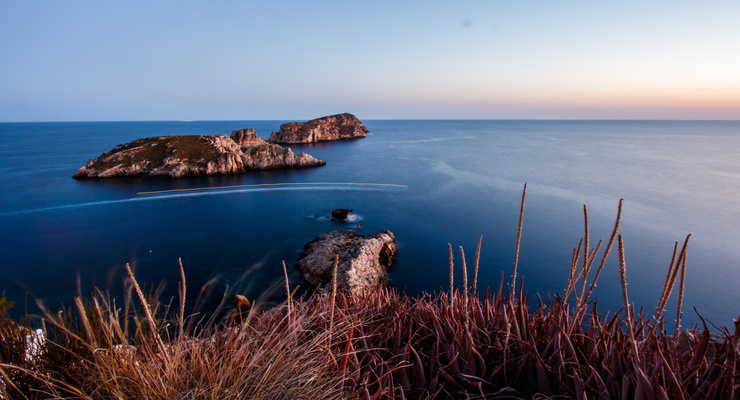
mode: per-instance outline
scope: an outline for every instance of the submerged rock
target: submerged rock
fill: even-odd
[[[291,149],[268,143],[258,137],[252,128],[233,132],[231,138],[221,135],[163,136],[137,139],[127,144],[120,145],[89,161],[75,173],[74,178],[149,177],[177,178],[191,176],[236,174],[251,170],[311,167],[325,165],[324,161],[318,160],[305,153],[294,154]]]
[[[345,221],[347,220],[350,213],[353,212],[353,209],[333,209],[331,213],[332,218],[336,219],[337,220]]]
[[[325,141],[329,141],[346,140],[366,137],[368,129],[358,118],[353,115],[348,113],[332,115],[304,122],[294,122],[282,124],[278,132],[273,132],[267,141],[271,143],[291,144],[300,143],[313,143]]]
[[[337,287],[353,299],[361,298],[365,292],[375,290],[387,283],[387,270],[390,266],[392,258],[399,248],[392,232],[384,230],[366,238],[352,230],[326,232],[304,246],[303,250],[300,254],[296,267],[308,283],[316,287],[321,291],[331,291],[335,258],[339,255],[339,260],[337,268]]]

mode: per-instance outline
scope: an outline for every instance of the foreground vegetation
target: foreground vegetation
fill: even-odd
[[[462,247],[457,265],[450,245],[450,291],[413,298],[384,288],[359,299],[349,299],[338,291],[297,301],[288,295],[284,305],[267,309],[232,309],[218,318],[205,319],[185,313],[186,284],[183,272],[179,305],[159,303],[156,294],[143,294],[130,270],[129,296],[121,305],[101,291],[57,313],[46,312],[41,321],[45,345],[28,347],[28,321],[12,321],[0,315],[0,370],[2,398],[293,399],[308,398],[468,398],[505,399],[528,398],[680,399],[685,398],[731,399],[740,397],[739,361],[740,321],[736,321],[733,333],[710,334],[707,328],[690,333],[679,331],[688,238],[680,249],[677,242],[655,316],[635,312],[628,300],[623,242],[618,234],[619,215],[610,240],[591,249],[588,234],[588,216],[584,206],[585,236],[574,252],[566,292],[543,298],[533,307],[516,277],[516,261],[512,281],[505,285],[503,275],[498,290],[478,293],[477,255],[470,283]],[[613,315],[598,314],[596,300],[590,297],[606,259],[616,242],[625,306]],[[664,307],[678,286],[677,324],[673,333],[665,329]],[[457,287],[452,280],[454,268],[463,268],[463,283]],[[291,293],[286,274],[286,292]]]

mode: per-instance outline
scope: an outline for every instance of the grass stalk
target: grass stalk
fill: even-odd
[[[463,280],[463,293],[467,293],[468,283],[468,279],[466,263],[465,255],[464,250],[462,246],[459,247],[460,250],[462,264]]]
[[[573,251],[571,261],[570,271],[564,295],[563,298],[566,302],[573,291],[582,271],[578,268],[578,273],[576,273],[577,269],[578,261],[580,254],[580,250],[583,243],[583,239],[581,238],[577,247],[573,248]]]
[[[691,235],[689,233],[685,240],[681,250],[678,254],[678,258],[676,258],[676,254],[678,242],[674,242],[674,249],[673,254],[662,292],[659,301],[653,321],[652,326],[654,328],[656,327],[662,313],[663,312],[675,286],[675,283],[679,273],[685,261],[688,243]],[[682,298],[682,293],[680,297]]]
[[[595,273],[593,280],[585,297],[585,301],[587,302],[591,295],[595,287],[599,277],[612,248],[614,242],[618,233],[621,218],[623,199],[620,199],[619,202],[617,214],[616,219],[613,230],[604,252],[601,259],[600,263]]]
[[[169,354],[160,336],[153,317],[148,303],[128,263],[126,265],[126,269],[136,292],[142,304],[144,312],[150,328],[151,333],[154,338],[162,356],[165,361],[165,366],[169,361]]]
[[[653,329],[656,325],[658,320],[664,309],[666,303],[670,296],[673,286],[671,279],[673,275],[673,271],[675,267],[677,251],[678,242],[674,242],[674,247],[672,257],[670,262],[669,267],[659,301],[653,321]]]
[[[92,346],[93,349],[97,348],[97,342],[84,306],[80,297],[74,296],[74,301],[81,319],[86,335],[88,339],[88,343]]]
[[[590,253],[590,234],[589,229],[588,214],[586,205],[584,203],[583,207],[584,221],[584,235],[583,258],[583,264],[582,268],[583,272],[581,288],[580,294],[578,297],[577,307],[580,308],[582,304],[585,291],[585,287],[589,271],[589,262],[588,264]]]
[[[335,255],[335,260],[333,268],[332,283],[331,305],[329,332],[333,332],[334,320],[334,312],[336,304],[337,284],[337,271],[339,260],[339,254]]]
[[[180,298],[179,321],[179,335],[181,338],[184,337],[184,325],[185,313],[186,291],[186,280],[183,266],[181,258],[178,258],[178,262],[181,275],[181,283],[179,291],[180,293]]]
[[[517,235],[515,255],[514,265],[512,277],[511,298],[515,298],[516,284],[517,276],[517,272],[519,257],[521,240],[523,225],[523,220],[525,204],[526,193],[527,183],[525,182],[523,189],[521,201],[519,219]]]
[[[291,294],[289,280],[286,265],[284,259],[282,262],[283,273],[284,272],[285,285],[287,300],[288,312],[290,313],[291,308],[292,304],[292,298]]]
[[[674,338],[677,338],[681,327],[682,307],[683,302],[685,285],[686,265],[686,251],[683,252],[683,257],[681,261],[681,269],[678,298],[677,302],[677,306],[676,323],[674,334]],[[686,242],[688,242],[689,237],[687,236]]]
[[[449,271],[450,293],[449,292],[450,299],[450,305],[452,306],[454,303],[454,268],[453,251],[450,243],[448,243],[449,255]]]
[[[460,250],[462,263],[463,279],[463,291],[462,291],[464,298],[464,307],[467,312],[468,288],[468,280],[466,262],[465,258],[465,254],[462,246],[459,246]]]
[[[631,346],[635,362],[639,364],[639,357],[630,310],[626,285],[626,266],[623,239],[621,233],[618,237],[619,263],[620,279],[623,296],[625,316]]]
[[[478,242],[476,254],[474,273],[473,290],[474,293],[477,292],[478,280],[479,269],[480,255],[482,243],[483,236],[481,235]]]

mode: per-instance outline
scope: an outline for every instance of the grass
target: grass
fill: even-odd
[[[216,148],[211,144],[206,136],[198,135],[186,136],[174,136],[143,138],[124,145],[119,146],[99,157],[90,167],[97,169],[105,169],[114,167],[125,161],[125,164],[153,163],[152,167],[161,167],[166,157],[175,157],[189,164],[204,167],[207,161],[213,159],[218,156]],[[118,160],[120,153],[126,151],[125,160]],[[130,149],[137,148],[135,152]]]
[[[565,293],[530,298],[515,279],[505,286],[503,274],[497,291],[477,292],[477,272],[469,287],[464,251],[456,264],[450,244],[450,269],[463,268],[464,284],[455,286],[451,274],[449,291],[412,298],[390,289],[381,289],[363,298],[350,300],[340,291],[295,300],[290,293],[282,306],[243,313],[234,310],[209,318],[184,312],[186,288],[183,268],[179,305],[159,303],[156,293],[145,295],[131,272],[128,282],[129,295],[121,305],[99,290],[86,301],[76,298],[75,305],[54,313],[47,311],[41,321],[47,340],[42,352],[28,359],[22,339],[27,321],[1,320],[0,369],[3,398],[137,398],[160,399],[441,398],[642,399],[738,398],[740,382],[737,345],[740,340],[740,321],[735,321],[734,333],[724,328],[720,335],[710,333],[706,326],[692,335],[666,331],[664,309],[678,281],[678,297],[682,298],[688,238],[679,252],[676,246],[655,316],[635,311],[627,297],[624,241],[618,233],[621,201],[613,234],[602,250],[602,241],[590,249],[587,211],[584,206],[584,237],[574,251]],[[590,297],[615,240],[618,248],[625,306],[612,315],[597,312],[597,300]],[[676,311],[680,327],[681,300]],[[478,272],[479,245],[474,268]],[[285,292],[292,290],[286,277]]]

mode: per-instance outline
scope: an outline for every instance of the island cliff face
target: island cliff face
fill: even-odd
[[[249,147],[262,145],[268,143],[257,135],[255,129],[248,128],[237,131],[232,131],[231,138],[235,143],[241,147]]]
[[[241,130],[232,132],[231,139],[241,147],[243,164],[245,170],[262,170],[267,169],[311,167],[321,165],[325,165],[325,161],[317,160],[304,152],[294,154],[290,148],[284,148],[277,144],[271,144],[258,137],[254,129],[243,129]]]
[[[138,139],[125,145],[120,145],[101,155],[88,161],[87,165],[80,168],[73,177],[77,179],[94,178],[129,177],[153,177],[176,178],[192,176],[236,174],[251,170],[311,167],[325,165],[324,161],[318,160],[305,153],[294,154],[291,149],[268,143],[257,136],[252,128],[232,132],[232,138],[225,135],[195,136],[164,136]]]
[[[282,124],[279,132],[273,132],[267,141],[271,143],[289,144],[308,143],[313,143],[325,141],[347,140],[366,137],[368,129],[358,118],[353,115],[348,113],[327,116],[305,122],[294,122]]]

